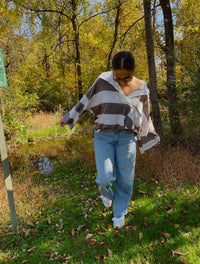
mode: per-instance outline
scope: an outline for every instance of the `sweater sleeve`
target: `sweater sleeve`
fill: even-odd
[[[73,128],[75,124],[78,120],[84,113],[86,110],[90,109],[90,104],[92,99],[93,93],[94,87],[95,89],[95,84],[97,80],[96,80],[87,92],[81,99],[69,112],[65,114],[63,118],[66,125],[71,129]]]
[[[150,115],[150,102],[148,96],[145,96],[145,99],[143,104],[142,119],[142,123],[141,128],[138,135],[138,142],[140,153],[143,154],[144,152],[152,147],[157,144],[160,140],[160,138],[156,132],[153,125]]]

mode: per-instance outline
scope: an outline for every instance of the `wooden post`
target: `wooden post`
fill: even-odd
[[[3,166],[5,181],[5,183],[7,191],[9,205],[12,223],[13,228],[14,232],[17,232],[17,218],[15,206],[13,191],[11,176],[10,172],[8,159],[7,152],[6,143],[4,135],[3,126],[2,122],[1,113],[0,114],[0,149],[2,162]],[[6,87],[7,85],[7,81],[6,74],[4,66],[3,55],[1,50],[0,53],[0,87]]]

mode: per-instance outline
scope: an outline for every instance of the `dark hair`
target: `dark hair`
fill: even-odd
[[[113,57],[112,62],[112,66],[113,70],[123,69],[130,70],[134,70],[135,68],[135,61],[134,57],[131,52],[125,51],[121,51],[119,52]]]

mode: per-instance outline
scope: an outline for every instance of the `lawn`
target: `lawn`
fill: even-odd
[[[168,150],[164,154],[158,149],[152,150],[147,154],[138,157],[133,193],[128,214],[126,218],[126,226],[116,231],[112,225],[112,208],[104,208],[95,182],[96,173],[92,142],[92,131],[89,135],[82,133],[78,136],[72,136],[68,138],[40,143],[12,151],[9,155],[12,174],[19,230],[15,235],[12,230],[4,182],[1,176],[0,187],[1,191],[0,202],[0,263],[67,263],[76,264],[80,263],[87,264],[91,263],[124,264],[170,264],[183,263],[196,264],[200,263],[200,197],[198,181],[199,175],[192,173],[199,172],[199,161],[187,155],[187,163],[183,157],[184,151],[176,148]],[[54,170],[49,174],[41,173],[32,161],[42,156],[48,156],[52,161]]]

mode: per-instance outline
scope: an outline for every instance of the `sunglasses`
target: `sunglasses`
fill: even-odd
[[[134,78],[132,77],[127,77],[123,79],[117,78],[115,77],[117,76],[113,76],[113,80],[117,82],[128,82],[132,80]]]

